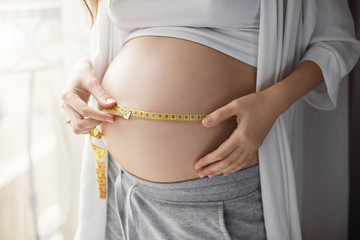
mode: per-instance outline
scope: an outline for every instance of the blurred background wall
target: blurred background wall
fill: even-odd
[[[65,83],[67,74],[71,66],[78,58],[89,55],[89,31],[90,21],[87,11],[80,0],[0,0],[0,240],[14,240],[49,239],[54,240],[73,239],[77,225],[80,161],[84,136],[76,136],[66,124],[66,120],[60,106],[60,96]]]
[[[349,182],[350,182],[349,186],[350,190],[349,197],[349,239],[360,239],[360,227],[359,229],[358,224],[360,217],[360,208],[359,204],[360,200],[360,189],[359,185],[360,181],[360,150],[359,146],[360,132],[360,69],[360,63],[358,62],[354,70],[350,76],[349,93],[349,110],[350,108],[349,125],[350,138],[349,149],[349,161]],[[360,4],[358,0],[349,0],[350,7],[353,15],[356,27],[357,38],[360,39]]]

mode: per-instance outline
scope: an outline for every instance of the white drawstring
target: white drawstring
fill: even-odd
[[[131,198],[133,191],[133,190],[137,184],[136,182],[135,184],[131,186],[126,196],[124,211],[126,224],[125,223],[126,233],[127,240],[130,240],[129,221],[130,218],[132,222],[134,222],[133,213],[131,205]]]
[[[134,222],[133,212],[131,204],[131,199],[133,192],[134,188],[137,186],[137,182],[129,188],[127,193],[125,193],[125,202],[120,200],[124,198],[117,199],[117,193],[115,193],[116,203],[116,208],[119,215],[118,216],[119,221],[122,235],[125,240],[130,240],[130,231],[129,227],[130,221]],[[116,185],[120,188],[116,188],[116,192],[120,191],[121,194],[124,193],[123,188],[123,177],[124,172],[121,168],[120,171],[119,175],[116,180]],[[119,210],[119,205],[122,206],[123,212],[123,218],[121,217],[121,213]],[[121,220],[124,219],[124,222]]]

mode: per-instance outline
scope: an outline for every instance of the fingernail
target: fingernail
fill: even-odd
[[[116,101],[113,99],[109,98],[105,100],[107,104],[108,103],[111,104],[109,103],[114,103]]]
[[[211,174],[207,176],[210,178],[211,178],[217,175],[213,174]]]
[[[201,164],[197,164],[196,166],[195,164],[195,169],[197,170],[201,168]]]
[[[114,123],[114,119],[107,119],[106,121],[110,123]]]
[[[200,178],[204,178],[206,175],[207,174],[201,173],[199,174]]]
[[[202,122],[206,124],[211,124],[212,122],[211,118],[209,117],[211,116],[205,116],[207,117],[203,118]]]

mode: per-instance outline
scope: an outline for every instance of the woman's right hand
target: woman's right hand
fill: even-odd
[[[107,94],[102,88],[98,80],[95,72],[91,64],[90,60],[86,58],[82,58],[77,61],[70,70],[65,88],[62,94],[62,99],[61,106],[69,120],[75,134],[87,134],[98,125],[105,121],[110,122],[114,122],[114,116],[96,109],[89,107],[88,102],[91,94],[94,96],[100,106],[105,107],[110,107],[115,105],[116,101]]]

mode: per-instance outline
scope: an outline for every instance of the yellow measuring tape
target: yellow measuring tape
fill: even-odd
[[[105,161],[100,161],[100,159],[106,157],[106,150],[92,143],[92,141],[94,137],[100,140],[102,137],[102,133],[96,128],[90,132],[90,141],[92,148],[95,152],[95,169],[97,178],[97,182],[98,196],[101,200],[106,198],[106,186]]]
[[[135,118],[147,120],[159,121],[182,122],[188,123],[195,122],[201,122],[202,120],[207,114],[186,114],[168,113],[164,113],[150,112],[128,108],[117,104],[112,107],[101,110],[114,115],[120,116],[127,120],[131,118]],[[95,167],[97,179],[98,196],[101,200],[106,198],[106,182],[105,165],[105,161],[100,161],[100,159],[106,157],[106,149],[96,146],[92,141],[94,137],[100,140],[102,137],[102,133],[96,128],[90,132],[90,140],[92,148],[95,152]],[[236,121],[236,116],[233,116],[223,121]]]
[[[179,122],[201,122],[202,120],[207,114],[188,114],[166,113],[148,112],[146,111],[138,110],[130,108],[127,108],[118,104],[114,106],[109,108],[107,108],[102,111],[115,115],[120,116],[126,119],[132,118],[136,118],[148,120],[162,121]],[[224,121],[235,121],[237,116],[233,116],[229,118]]]

